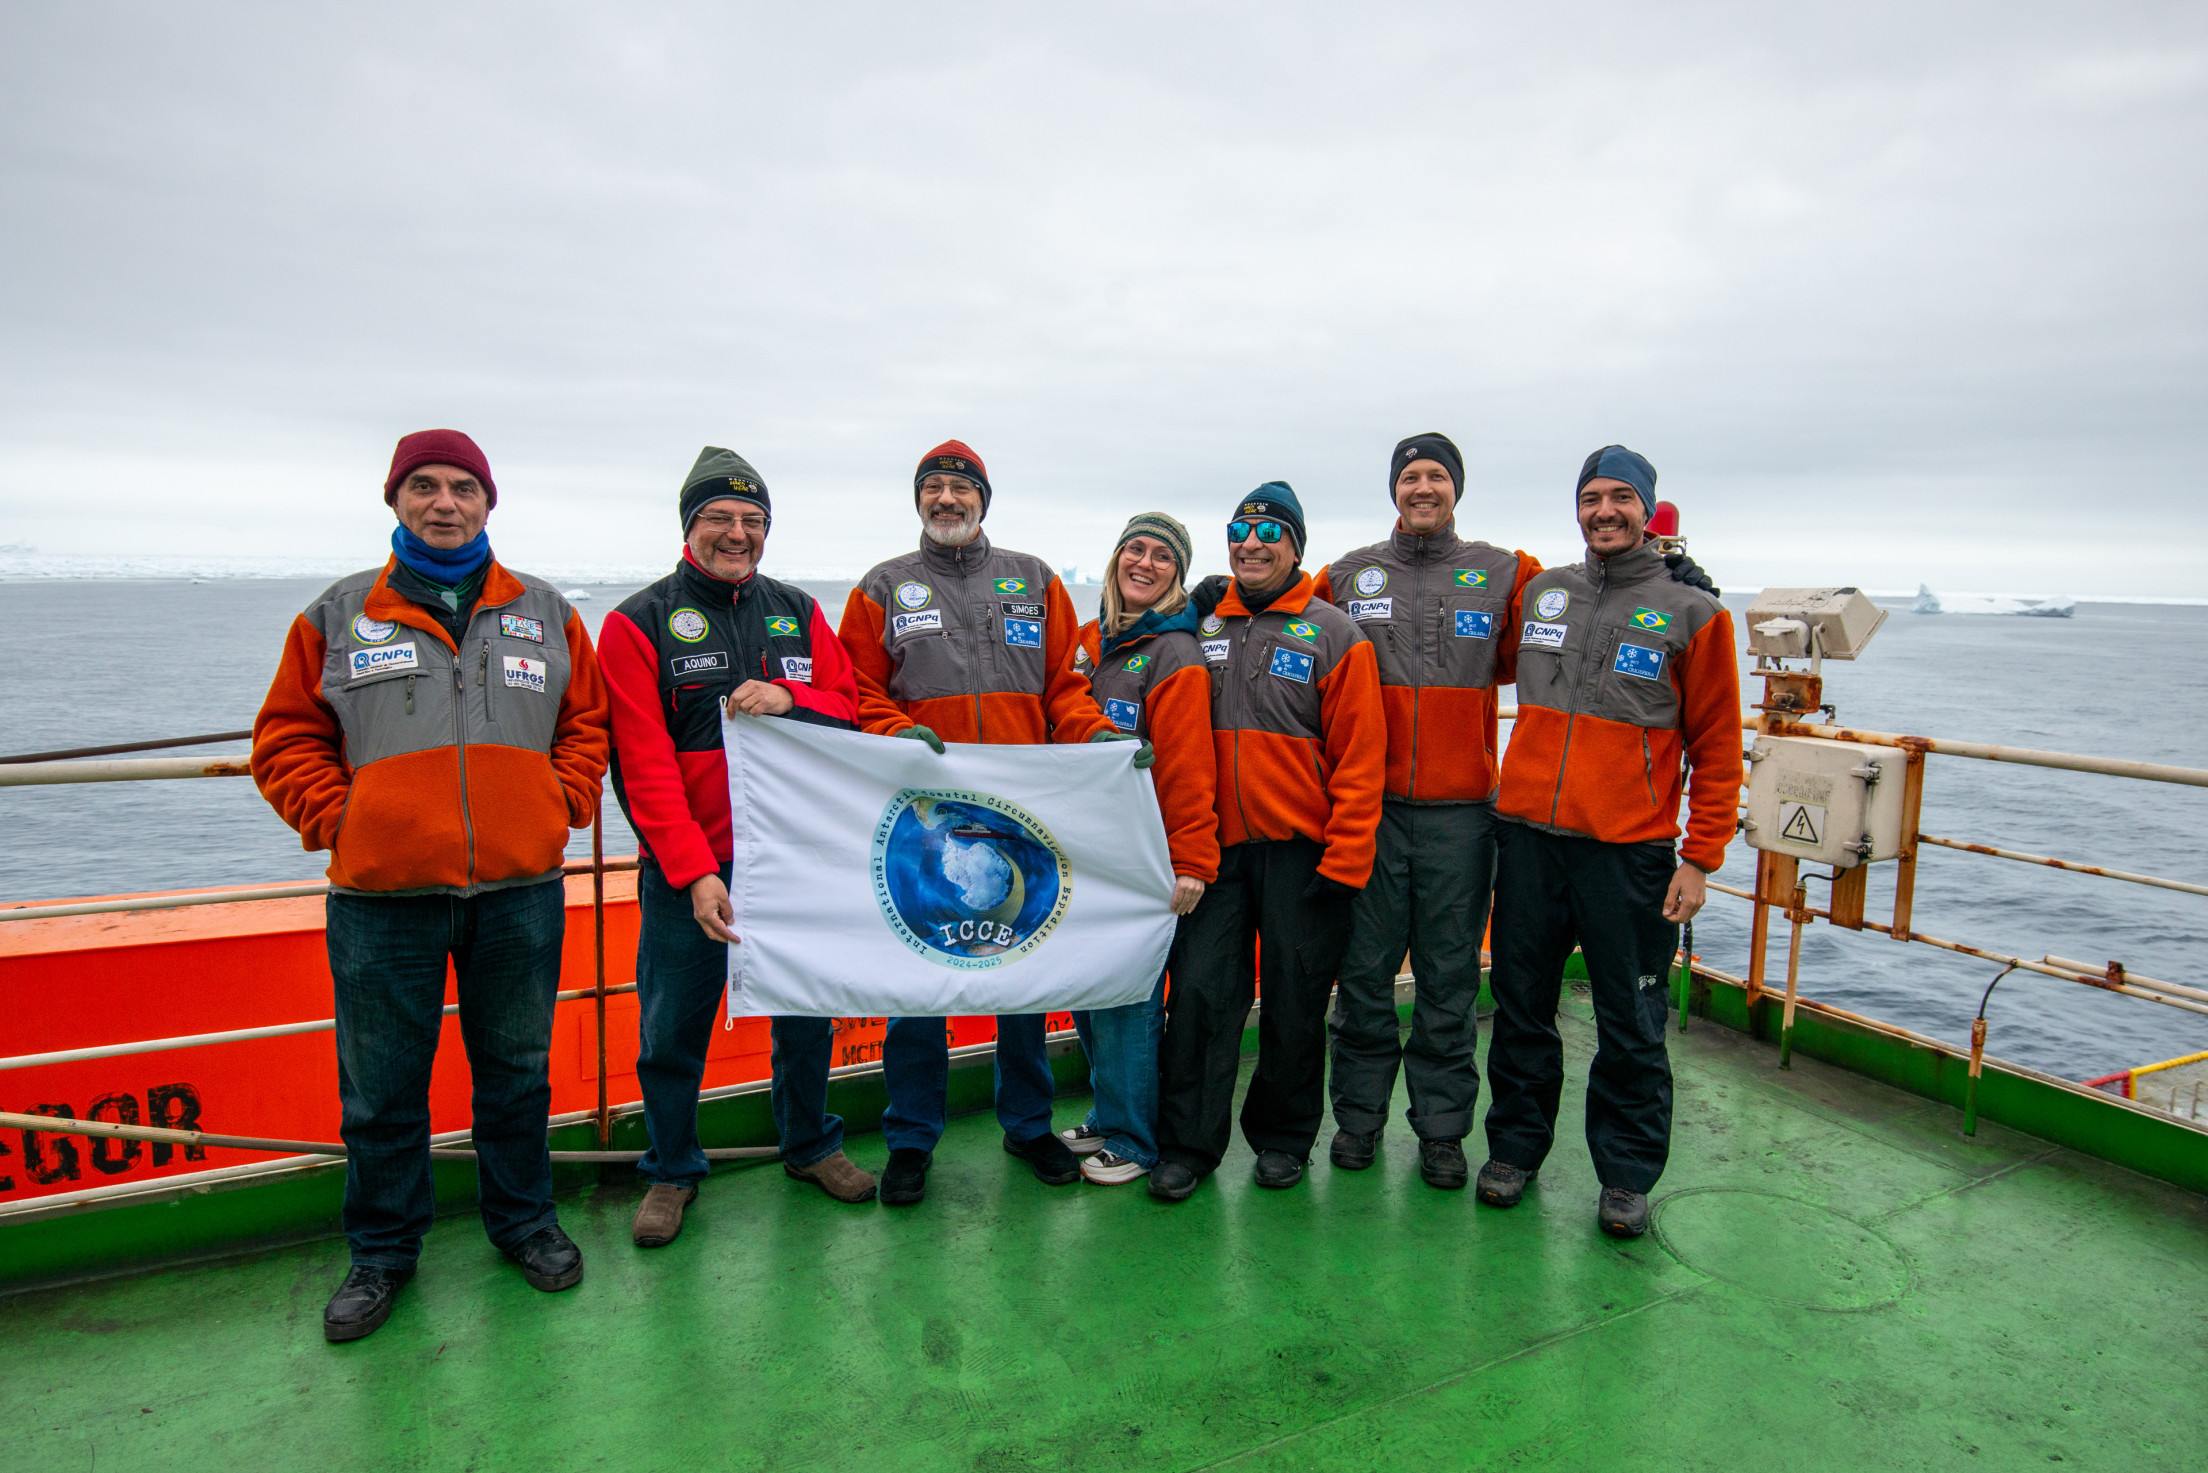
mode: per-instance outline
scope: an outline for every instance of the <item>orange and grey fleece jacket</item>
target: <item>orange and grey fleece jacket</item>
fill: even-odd
[[[1081,626],[1075,654],[1075,668],[1087,676],[1091,692],[1115,728],[1148,739],[1156,755],[1152,772],[1175,874],[1210,883],[1217,878],[1219,855],[1218,819],[1215,807],[1216,773],[1211,714],[1211,679],[1195,639],[1193,611],[1183,610],[1174,626],[1115,643],[1110,657],[1103,655],[1100,627],[1096,620]]]
[[[1425,536],[1410,534],[1399,525],[1389,539],[1347,553],[1316,575],[1316,595],[1343,609],[1372,643],[1377,657],[1388,739],[1385,791],[1390,799],[1444,803],[1491,802],[1499,789],[1497,688],[1514,680],[1522,591],[1541,565],[1531,555],[1457,537],[1453,524]]]
[[[1546,829],[1617,844],[1662,841],[1678,836],[1682,790],[1687,794],[1688,821],[1679,857],[1706,872],[1716,872],[1733,831],[1743,770],[1739,675],[1730,616],[1714,596],[1671,580],[1653,544],[1605,560],[1597,557],[1537,574],[1525,590],[1517,676],[1518,718],[1503,764],[1498,814]]]
[[[1373,647],[1340,609],[1314,597],[1311,575],[1299,572],[1294,582],[1261,612],[1252,617],[1235,584],[1199,628],[1199,646],[1212,676],[1212,706],[1221,846],[1301,836],[1324,846],[1317,872],[1350,888],[1363,888],[1372,867],[1386,760],[1386,730]]]
[[[251,766],[258,788],[309,850],[330,849],[328,878],[337,889],[368,893],[474,893],[548,879],[559,872],[569,829],[588,826],[596,810],[609,753],[608,698],[586,627],[555,588],[490,562],[464,637],[456,644],[436,618],[388,584],[394,560],[334,583],[294,620],[271,688],[254,722]]]
[[[856,667],[859,729],[889,735],[918,723],[947,741],[1009,745],[1083,741],[1111,728],[1073,664],[1078,622],[1060,579],[1041,559],[992,547],[985,534],[954,550],[923,540],[917,551],[881,563],[868,572],[848,598],[837,632]]]

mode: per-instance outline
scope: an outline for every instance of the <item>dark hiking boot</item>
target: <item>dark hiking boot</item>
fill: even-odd
[[[1522,1198],[1526,1188],[1534,1179],[1535,1173],[1490,1158],[1480,1169],[1477,1179],[1477,1195],[1482,1202],[1495,1207],[1507,1208],[1516,1206]]]
[[[1270,1189],[1284,1189],[1295,1186],[1303,1177],[1305,1162],[1285,1151],[1265,1150],[1258,1153],[1254,1170],[1254,1178],[1258,1186]]]
[[[680,1233],[686,1209],[698,1196],[697,1186],[654,1182],[649,1187],[632,1220],[632,1240],[636,1246],[647,1248],[663,1246],[673,1241]]]
[[[1635,1238],[1645,1234],[1649,1224],[1649,1203],[1646,1194],[1622,1188],[1604,1187],[1598,1199],[1598,1222],[1603,1232],[1615,1237]]]
[[[1066,1144],[1055,1133],[1047,1133],[1025,1141],[1016,1141],[1006,1135],[1002,1146],[1006,1152],[1027,1162],[1037,1179],[1045,1184],[1054,1186],[1071,1184],[1080,1178],[1079,1162]]]
[[[1192,1194],[1201,1180],[1195,1170],[1184,1162],[1162,1159],[1150,1174],[1148,1188],[1151,1195],[1158,1200],[1176,1202],[1184,1200]]]
[[[1444,1139],[1428,1139],[1419,1142],[1421,1176],[1428,1185],[1441,1190],[1461,1190],[1466,1186],[1470,1168],[1459,1141]]]
[[[923,1200],[926,1190],[926,1177],[932,1162],[932,1153],[912,1148],[893,1149],[879,1181],[878,1198],[885,1205],[913,1205]]]
[[[1356,1171],[1369,1168],[1375,1159],[1380,1136],[1379,1132],[1355,1133],[1346,1129],[1338,1129],[1333,1136],[1329,1148],[1329,1158],[1334,1167]]]
[[[531,1286],[543,1292],[557,1292],[571,1287],[582,1279],[584,1270],[583,1258],[579,1248],[557,1224],[549,1224],[503,1252],[520,1267],[524,1277]]]
[[[350,1268],[346,1278],[326,1306],[324,1318],[325,1340],[336,1343],[360,1339],[372,1333],[388,1319],[400,1289],[411,1279],[414,1270],[355,1264]]]

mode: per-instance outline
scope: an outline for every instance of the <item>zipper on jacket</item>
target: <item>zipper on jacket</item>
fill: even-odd
[[[1414,594],[1420,645],[1413,661],[1413,704],[1409,758],[1409,769],[1406,780],[1406,796],[1414,800],[1417,796],[1418,754],[1423,677],[1427,655],[1425,622],[1427,613],[1425,600],[1427,545],[1422,537],[1414,559]],[[1440,636],[1437,625],[1435,637],[1437,649]],[[1438,608],[1433,614],[1439,619]]]
[[[1572,710],[1567,713],[1567,725],[1560,756],[1552,802],[1551,827],[1556,826],[1567,767],[1569,750],[1580,702],[1581,689],[1586,683],[1587,673],[1583,663],[1578,680],[1568,685],[1568,697],[1572,703]],[[1582,653],[1584,663],[1586,650],[1592,648],[1595,633],[1601,628],[1600,614],[1607,595],[1607,563],[1600,563],[1596,578],[1596,602],[1589,628],[1589,640]]]
[[[486,716],[487,722],[496,720],[493,708],[493,687],[489,677],[490,642],[486,640],[482,643],[479,658],[479,680],[484,688]]]
[[[1235,728],[1234,757],[1233,763],[1235,804],[1244,832],[1245,842],[1254,837],[1243,800],[1243,781],[1240,744],[1244,728],[1239,722],[1243,713],[1237,712],[1238,724]],[[1245,617],[1244,628],[1239,635],[1235,663],[1242,664],[1246,656],[1248,636],[1255,626],[1255,615]],[[1245,709],[1255,709],[1246,693],[1241,693],[1240,700]],[[1256,671],[1250,670],[1249,678],[1255,680]]]
[[[465,839],[466,861],[465,884],[472,889],[475,879],[475,842],[469,804],[467,772],[467,747],[464,728],[465,715],[464,678],[461,661],[456,658],[453,667],[455,697],[453,705],[453,719],[460,799],[460,811]]]
[[[415,689],[416,673],[409,673],[406,679],[405,709],[407,716],[415,715]]]
[[[1652,752],[1646,728],[1641,730],[1641,741],[1644,759],[1644,783],[1651,808],[1656,807],[1658,800],[1653,789],[1652,764]]]

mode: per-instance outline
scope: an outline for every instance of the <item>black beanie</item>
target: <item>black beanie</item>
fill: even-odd
[[[1394,505],[1396,481],[1404,466],[1420,459],[1430,459],[1440,463],[1450,476],[1453,489],[1453,505],[1461,499],[1464,487],[1462,458],[1458,448],[1445,436],[1438,433],[1428,433],[1409,437],[1399,442],[1391,458],[1388,485],[1389,501]]]
[[[771,506],[768,491],[757,471],[740,456],[729,450],[708,446],[703,448],[685,480],[677,502],[680,518],[685,537],[699,511],[713,501],[731,498],[753,502],[771,519]]]
[[[1244,496],[1238,505],[1233,520],[1273,520],[1282,524],[1292,537],[1297,559],[1300,563],[1306,544],[1305,523],[1300,501],[1287,482],[1270,480]]]

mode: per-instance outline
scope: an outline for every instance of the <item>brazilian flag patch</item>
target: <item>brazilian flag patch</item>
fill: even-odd
[[[1454,570],[1453,582],[1458,586],[1473,587],[1483,587],[1487,585],[1488,575],[1484,569],[1459,569]]]
[[[1672,620],[1672,615],[1644,607],[1636,607],[1630,617],[1629,622],[1637,628],[1654,632],[1661,632],[1667,629]]]
[[[1123,670],[1132,674],[1146,669],[1150,661],[1150,656],[1145,652],[1128,657],[1123,666]]]
[[[1298,620],[1291,620],[1284,625],[1287,633],[1306,642],[1315,643],[1320,635],[1316,626],[1306,621]]]
[[[781,637],[796,637],[800,631],[798,621],[793,618],[785,616],[775,616],[765,619],[765,628],[770,635]]]
[[[1017,578],[1003,578],[994,581],[994,588],[998,593],[1006,595],[1017,595],[1026,592],[1029,586],[1026,580]]]

